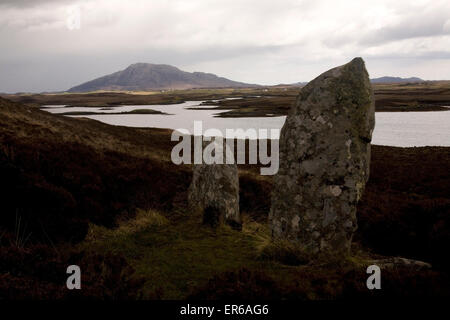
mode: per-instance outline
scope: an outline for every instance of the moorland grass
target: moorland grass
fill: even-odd
[[[244,267],[258,269],[269,269],[272,262],[259,260],[258,256],[264,247],[270,243],[270,234],[267,226],[245,218],[244,228],[241,232],[234,230],[228,226],[224,225],[214,229],[201,224],[201,216],[191,216],[187,213],[174,219],[166,218],[163,213],[152,210],[139,210],[135,218],[128,221],[121,222],[116,229],[109,229],[101,226],[91,225],[86,240],[80,244],[80,248],[100,252],[109,252],[125,256],[136,271],[136,276],[146,278],[144,297],[151,295],[156,290],[161,290],[163,299],[179,299],[186,298],[194,289],[207,283],[214,275],[229,271],[235,271]]]

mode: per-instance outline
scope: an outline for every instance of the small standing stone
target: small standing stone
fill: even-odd
[[[190,209],[202,214],[204,223],[215,227],[225,222],[237,229],[241,229],[241,221],[239,209],[239,182],[237,164],[196,164],[193,168],[193,179],[188,191],[188,198]]]
[[[353,234],[357,227],[356,212],[356,205],[361,196],[369,176],[370,154],[370,145],[374,123],[374,102],[372,89],[364,63],[361,58],[355,58],[348,64],[329,70],[312,81],[302,89],[282,129],[280,139],[280,170],[274,178],[274,188],[272,196],[272,203],[269,219],[273,237],[287,239],[298,244],[300,250],[308,254],[330,253],[341,254],[349,250]]]

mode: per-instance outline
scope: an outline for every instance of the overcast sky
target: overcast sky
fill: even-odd
[[[310,80],[331,67],[342,64],[357,56],[364,57],[371,77],[389,75],[406,77],[417,76],[426,79],[450,79],[450,0],[378,0],[374,1],[304,0],[120,0],[0,0],[0,92],[35,92],[64,90],[88,80],[126,68],[129,64],[140,62],[171,64],[184,70],[209,72],[238,81],[262,84],[290,83]],[[77,23],[77,12],[81,13],[79,29]]]

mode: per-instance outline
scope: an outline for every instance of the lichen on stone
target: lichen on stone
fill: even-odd
[[[274,186],[269,221],[274,238],[286,239],[297,244],[306,254],[331,253],[345,253],[349,250],[353,233],[356,229],[356,205],[362,194],[369,175],[371,137],[374,126],[374,102],[372,90],[364,62],[361,58],[355,58],[348,64],[329,70],[312,81],[302,89],[288,115],[280,136],[280,170],[274,178]],[[298,223],[285,223],[285,221],[296,221],[299,216]]]

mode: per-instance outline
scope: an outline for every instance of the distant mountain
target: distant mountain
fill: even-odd
[[[256,85],[233,81],[210,73],[196,72],[191,73],[183,71],[171,65],[142,63],[137,63],[131,65],[124,70],[113,73],[93,80],[74,87],[68,90],[70,92],[84,92],[100,90],[115,90],[136,91],[174,89],[205,88],[234,87],[255,87]]]
[[[420,78],[416,77],[405,78],[397,77],[384,76],[384,77],[377,78],[371,79],[371,82],[374,83],[411,83],[424,82],[424,80]]]

